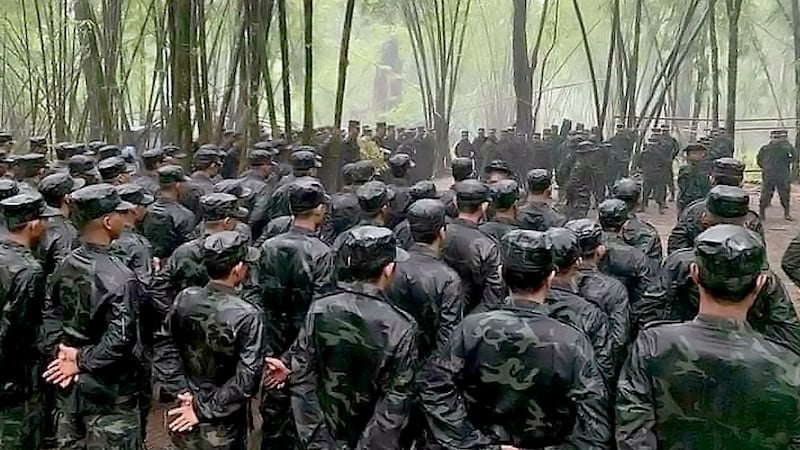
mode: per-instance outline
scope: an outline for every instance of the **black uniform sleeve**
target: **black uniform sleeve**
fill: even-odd
[[[167,316],[160,330],[156,333],[153,354],[153,371],[155,379],[162,384],[166,392],[172,395],[177,395],[189,391],[188,381],[185,374],[182,360],[178,349],[173,339],[172,328],[172,323],[175,312],[174,306]]]
[[[650,377],[646,372],[647,344],[648,337],[645,331],[637,340],[632,349],[630,357],[623,370],[618,385],[618,390],[616,400],[616,438],[618,450],[654,450],[658,448],[657,438],[655,433],[656,419],[656,406],[654,402],[655,390]]]
[[[504,304],[504,300],[506,296],[505,287],[500,274],[502,263],[500,253],[496,245],[492,244],[482,248],[478,254],[481,260],[475,262],[470,266],[481,272],[473,275],[477,281],[476,285],[483,288],[480,304],[471,312],[476,313],[490,311],[498,308]]]
[[[456,275],[453,280],[445,284],[443,291],[442,302],[440,308],[439,321],[436,333],[436,349],[442,350],[447,344],[453,331],[463,319],[466,302],[461,281]]]
[[[791,280],[800,288],[800,233],[791,241],[782,258],[782,269]]]
[[[100,371],[112,364],[124,359],[133,357],[132,351],[137,339],[138,325],[135,312],[136,308],[135,304],[139,292],[137,279],[131,278],[119,286],[119,292],[109,292],[105,294],[115,297],[105,302],[109,307],[105,319],[107,327],[97,344],[82,346],[78,352],[78,367],[82,370],[90,373]]]
[[[572,429],[565,439],[565,443],[572,448],[610,449],[613,432],[612,423],[609,416],[610,408],[608,391],[598,366],[596,365],[590,345],[587,341],[581,340],[573,364],[573,371],[576,377],[567,395],[575,405],[575,421]]]

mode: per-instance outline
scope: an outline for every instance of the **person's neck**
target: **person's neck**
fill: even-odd
[[[384,217],[380,214],[379,215],[373,216],[369,218],[369,221],[379,226],[383,226],[385,223]]]
[[[160,198],[168,200],[177,201],[179,197],[179,193],[174,189],[162,189],[160,192]]]
[[[24,233],[20,233],[10,232],[8,235],[9,240],[19,245],[27,248],[31,248],[33,243],[31,238]]]
[[[60,212],[63,217],[68,218],[70,214],[70,211],[69,206],[67,202],[62,201],[59,208]]]
[[[459,212],[458,218],[462,220],[477,224],[479,223],[482,217],[482,215],[480,212],[472,213],[463,212]]]
[[[89,244],[102,247],[106,247],[110,245],[112,240],[110,236],[106,233],[96,232],[89,232],[85,233],[81,236],[81,240],[87,244]]]
[[[495,213],[495,219],[500,220],[512,221],[516,219],[516,212],[513,209],[511,210],[502,211],[498,210]]]
[[[746,321],[749,308],[749,305],[742,303],[723,303],[702,292],[700,294],[700,299],[699,314],[709,316],[736,320],[739,321]]]
[[[515,301],[521,301],[529,303],[538,304],[544,304],[546,301],[547,293],[547,289],[541,289],[535,292],[525,291],[512,291],[512,296]]]
[[[594,257],[589,256],[584,256],[581,261],[581,263],[580,267],[583,268],[596,269],[598,266],[598,259],[595,255]]]
[[[232,277],[234,276],[228,276],[227,278],[221,279],[215,279],[211,280],[212,282],[217,284],[231,289],[234,290],[237,288],[238,284],[234,278]]]
[[[416,246],[417,245],[438,255],[441,251],[442,246],[442,242],[439,238],[437,240],[431,243],[416,242]]]
[[[532,203],[549,203],[551,199],[549,195],[545,194],[539,194],[531,193],[528,197],[528,201]]]
[[[568,284],[572,283],[576,274],[576,268],[571,269],[566,271],[558,271],[555,275],[554,280],[554,284]]]
[[[316,232],[318,227],[316,223],[309,218],[294,217],[293,226],[311,232]]]

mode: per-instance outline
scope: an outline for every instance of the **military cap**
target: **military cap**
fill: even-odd
[[[220,156],[219,151],[216,147],[214,148],[203,146],[196,151],[193,156],[193,164],[196,166],[205,166],[220,162]]]
[[[99,149],[107,145],[107,142],[99,140],[94,140],[96,141],[91,141],[87,143],[87,147],[88,151],[95,155],[98,153]]]
[[[113,145],[105,145],[97,150],[97,160],[103,160],[108,158],[117,157],[121,156],[122,153],[120,147]]]
[[[103,180],[111,180],[123,173],[130,173],[131,171],[124,159],[120,157],[112,157],[98,161],[97,168]]]
[[[546,169],[533,169],[527,173],[526,179],[529,191],[536,193],[542,192],[551,187],[551,175]]]
[[[142,159],[147,163],[157,163],[163,161],[165,154],[163,149],[149,149],[142,153]]]
[[[70,143],[66,142],[59,142],[54,145],[54,149],[55,153],[57,159],[61,160],[65,160],[72,155],[67,156],[67,149]]]
[[[708,195],[707,202],[708,211],[716,217],[725,218],[737,218],[746,215],[749,211],[749,196],[743,189],[733,186],[719,185],[712,188]]]
[[[467,130],[461,130],[461,135],[464,136],[465,136],[469,135],[469,131]]]
[[[350,128],[359,127],[359,129],[361,125],[360,121],[356,120],[351,120],[347,123]]]
[[[31,146],[46,146],[47,144],[47,138],[43,136],[34,136],[29,138],[29,142]]]
[[[1,132],[0,133],[0,144],[5,144],[9,142],[13,141],[13,136],[12,134],[8,132],[3,131]]]
[[[39,169],[47,167],[47,161],[45,155],[38,153],[29,153],[18,156],[14,158],[14,165],[21,168],[26,169]]]
[[[185,174],[181,166],[173,165],[168,165],[159,168],[157,171],[159,184],[163,186],[177,183],[191,181]]]
[[[264,150],[268,151],[272,153],[275,147],[275,141],[260,141],[253,144],[252,149],[255,150]]]
[[[571,220],[565,224],[565,228],[571,231],[576,236],[582,255],[588,255],[594,252],[602,243],[602,228],[599,223],[589,219],[583,219]]]
[[[403,250],[397,247],[396,239],[392,230],[383,227],[367,226],[358,226],[345,232],[338,248],[339,255],[338,260],[343,269],[358,269],[368,271],[377,270],[393,262],[402,262],[408,260],[408,254]]]
[[[273,160],[273,153],[268,150],[256,149],[251,151],[248,157],[249,164],[252,166],[263,166],[268,165],[275,166],[279,165]]]
[[[609,227],[616,227],[621,226],[624,222],[628,220],[628,211],[626,203],[619,199],[610,199],[602,202],[598,207],[598,215],[600,223],[604,228]]]
[[[218,193],[224,193],[233,195],[240,199],[249,198],[252,194],[252,190],[243,185],[240,179],[226,179],[217,183],[214,187],[214,191]]]
[[[587,153],[595,151],[597,148],[595,143],[591,141],[585,140],[587,141],[581,141],[578,145],[576,152],[581,154],[583,153]]]
[[[386,185],[386,184],[380,181],[370,181],[359,187],[355,192],[362,210],[367,213],[375,213],[390,202],[391,198],[390,191]]]
[[[61,152],[59,152],[59,146],[56,147],[56,156],[60,159],[64,160],[68,160],[72,157],[76,155],[83,155],[87,153],[87,149],[86,144],[82,143],[66,143],[63,147]]]
[[[550,128],[545,128],[542,130],[542,134],[545,135],[551,135],[553,134],[553,130]]]
[[[389,158],[388,162],[390,166],[395,167],[402,168],[400,167],[411,168],[416,167],[415,163],[408,154],[404,153],[397,153]]]
[[[90,221],[98,219],[108,214],[115,212],[126,212],[134,207],[134,205],[121,199],[115,187],[109,184],[102,183],[84,187],[73,192],[70,196],[71,217],[76,226],[81,227]]]
[[[85,186],[86,182],[83,178],[74,178],[66,173],[57,173],[46,176],[39,183],[38,189],[48,203],[55,204],[60,202],[63,197],[72,192]]]
[[[289,198],[290,208],[293,214],[303,213],[311,210],[322,204],[328,204],[331,198],[326,194],[325,189],[321,182],[315,178],[311,177],[302,177],[293,181],[289,187]]]
[[[10,179],[0,178],[0,200],[8,198],[17,195],[19,192],[19,187],[17,182]]]
[[[411,230],[423,233],[437,231],[444,227],[446,218],[445,205],[439,200],[428,198],[415,201],[408,207],[406,214]]]
[[[511,169],[509,164],[504,160],[494,160],[487,164],[484,169],[484,173],[497,172],[502,172],[508,174],[512,174],[513,172]]]
[[[473,161],[471,158],[459,157],[455,157],[451,163],[451,167],[453,175],[457,178],[466,178],[470,177],[474,169],[473,165]]]
[[[714,160],[712,175],[715,176],[737,178],[743,178],[744,174],[745,166],[742,162],[730,157],[725,157]]]
[[[557,227],[546,230],[546,235],[550,240],[553,257],[553,264],[560,269],[566,269],[572,266],[578,259],[581,255],[581,249],[576,235],[570,229]]]
[[[0,209],[9,229],[13,229],[28,222],[42,218],[52,217],[60,215],[60,211],[47,205],[43,197],[37,193],[25,193],[18,194],[0,201]]]
[[[385,122],[377,122],[376,125],[377,128],[386,127],[387,125],[387,123]]]
[[[355,183],[365,183],[369,181],[373,178],[375,170],[373,165],[371,161],[367,160],[360,160],[352,163],[350,176],[351,180]]]
[[[200,200],[201,211],[203,219],[207,221],[219,221],[228,218],[246,218],[249,214],[248,210],[239,206],[239,198],[233,195],[225,193],[213,193],[201,197]]]
[[[295,170],[309,170],[313,168],[318,168],[323,166],[317,159],[317,156],[315,152],[304,150],[293,152],[290,156],[290,163]]]
[[[483,127],[479,127],[481,128],[478,128],[478,132],[481,133],[485,132],[487,130]]]
[[[80,154],[71,157],[68,161],[68,169],[71,176],[86,175],[91,175],[100,178],[100,173],[95,164],[95,160],[87,155]]]
[[[489,201],[489,189],[484,183],[477,180],[468,179],[457,183],[453,186],[456,193],[457,205],[474,206]]]
[[[500,248],[504,265],[504,269],[516,272],[541,274],[552,271],[554,267],[552,245],[548,236],[543,232],[524,230],[512,230],[501,238]]]
[[[684,153],[688,153],[694,151],[702,151],[706,153],[707,149],[703,144],[699,143],[694,143],[696,144],[688,144],[683,150]]]
[[[428,180],[423,180],[416,183],[410,187],[408,193],[409,197],[412,202],[423,199],[438,199],[438,195],[437,190],[435,185],[432,181]]]
[[[617,180],[612,187],[612,197],[628,202],[633,201],[638,201],[641,196],[642,189],[639,183],[635,180],[631,178],[622,178]]]
[[[176,159],[182,159],[186,157],[186,154],[182,151],[180,147],[175,145],[166,145],[161,148],[165,157],[168,157]]]
[[[135,205],[146,206],[154,202],[155,198],[151,195],[140,185],[133,183],[129,183],[117,186],[116,185],[117,192],[122,200]]]
[[[203,240],[203,259],[206,267],[226,269],[229,270],[238,264],[243,262],[250,263],[256,262],[259,257],[259,252],[255,249],[248,246],[247,240],[243,237],[241,233],[234,231],[224,231],[212,234]]]
[[[725,224],[712,227],[700,234],[695,240],[695,252],[699,275],[703,285],[712,289],[731,291],[740,291],[750,286],[762,271],[766,255],[764,242],[757,234],[743,227]]]
[[[517,182],[513,180],[502,180],[489,185],[490,197],[494,206],[502,211],[510,208],[516,203],[519,198],[519,186]]]

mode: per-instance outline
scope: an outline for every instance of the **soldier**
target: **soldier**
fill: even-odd
[[[451,162],[451,168],[454,184],[448,190],[441,193],[441,200],[445,205],[448,216],[454,218],[458,216],[458,209],[455,202],[456,196],[454,189],[456,183],[464,180],[473,179],[477,176],[475,172],[474,161],[468,158],[454,158]]]
[[[361,159],[361,152],[359,143],[360,131],[361,125],[359,121],[351,120],[348,123],[348,132],[346,138],[342,143],[341,154],[341,163],[342,165],[354,162]]]
[[[483,180],[487,183],[494,183],[503,180],[508,180],[513,179],[515,175],[508,162],[503,160],[495,160],[490,162],[484,167]]]
[[[147,194],[155,196],[158,192],[159,188],[157,170],[164,165],[165,157],[163,150],[159,149],[148,149],[142,155],[142,159],[144,166],[144,173],[134,179],[133,183],[143,187],[143,188]]]
[[[733,140],[727,131],[723,126],[712,130],[711,134],[712,138],[711,152],[710,159],[715,160],[721,158],[733,158],[735,151]]]
[[[96,161],[102,161],[106,159],[117,157],[121,157],[122,155],[121,149],[115,145],[105,145],[97,150],[96,157]]]
[[[164,165],[182,165],[183,161],[187,156],[180,147],[173,145],[166,145],[161,148],[164,154]]]
[[[566,221],[565,217],[553,208],[552,204],[551,187],[551,175],[546,169],[533,169],[527,175],[528,195],[526,203],[520,210],[517,217],[517,221],[520,228],[535,231],[545,232],[552,227],[558,227],[563,226]]]
[[[59,213],[48,218],[48,226],[44,236],[33,249],[33,251],[47,275],[52,274],[57,266],[79,245],[78,236],[78,231],[69,219],[70,213],[68,194],[84,186],[84,180],[71,177],[67,174],[52,174],[42,179],[39,190],[48,206],[56,209]]]
[[[628,211],[628,220],[622,225],[622,238],[625,243],[632,246],[646,254],[651,261],[654,267],[660,266],[663,256],[663,249],[659,234],[654,226],[638,217],[635,212],[639,203],[641,196],[641,186],[636,180],[629,178],[624,178],[617,181],[612,188],[612,196],[617,199],[624,201]]]
[[[157,200],[148,207],[147,214],[142,227],[144,236],[153,244],[153,256],[166,261],[172,254],[177,247],[188,240],[197,223],[194,213],[183,206],[178,201],[185,184],[188,180],[180,166],[166,165],[157,170],[160,188]]]
[[[7,198],[12,197],[19,194],[19,190],[18,185],[14,180],[8,179],[0,178],[0,200],[3,200]],[[3,219],[2,208],[0,208],[0,237],[8,231],[5,225],[5,219]]]
[[[601,271],[619,280],[626,287],[631,311],[631,324],[632,334],[636,333],[642,311],[642,297],[653,282],[653,273],[656,269],[652,261],[642,252],[634,247],[626,244],[621,235],[624,223],[628,220],[628,210],[624,201],[616,199],[610,199],[600,204],[598,208],[598,216],[600,224],[603,229],[603,242],[606,252],[599,265]]]
[[[203,287],[190,287],[178,295],[162,328],[156,336],[154,368],[157,380],[162,383],[166,392],[177,397],[179,405],[167,413],[168,428],[172,433],[172,442],[178,449],[246,449],[249,404],[258,391],[263,365],[265,329],[265,316],[257,307],[241,299],[235,291],[247,277],[248,263],[254,261],[257,254],[238,233],[228,231],[211,235],[203,243],[202,260],[211,280]]]
[[[497,159],[498,155],[497,148],[498,141],[496,128],[490,129],[486,138],[481,147],[475,149],[477,154],[475,164],[479,171],[482,171],[486,164],[490,161]]]
[[[610,189],[616,180],[623,178],[628,176],[630,162],[634,144],[631,134],[621,122],[615,125],[616,133],[608,141],[611,145],[609,162],[607,174],[607,185]]]
[[[593,188],[595,184],[595,176],[596,166],[593,162],[594,154],[597,150],[594,143],[590,141],[581,141],[575,151],[575,157],[574,166],[571,170],[565,189],[566,193],[568,210],[567,217],[573,219],[586,217],[591,205],[591,199]]]
[[[12,154],[15,142],[12,134],[6,131],[0,131],[0,153],[4,153],[4,154],[8,155]]]
[[[490,190],[491,206],[494,212],[489,221],[485,222],[479,226],[480,231],[487,235],[499,243],[503,236],[509,232],[518,228],[516,216],[517,216],[517,203],[520,191],[518,183],[513,180],[502,180],[494,183],[489,186]]]
[[[488,139],[485,128],[482,127],[477,129],[477,135],[472,142],[473,157],[475,160],[475,166],[479,169],[477,170],[482,170],[486,161],[482,159],[484,155],[482,151],[484,146]]]
[[[109,144],[105,141],[99,140],[94,140],[96,141],[91,141],[87,143],[87,153],[91,156],[97,156],[100,148],[101,148]]]
[[[621,376],[617,404],[617,442],[620,449],[662,448],[761,448],[790,447],[800,439],[797,427],[800,415],[796,383],[784,375],[800,371],[800,356],[767,338],[745,321],[768,278],[761,272],[766,259],[763,242],[755,233],[738,226],[715,226],[697,237],[696,260],[690,267],[689,275],[700,286],[699,313],[693,321],[652,326],[642,331],[632,350],[630,359]]]
[[[214,185],[214,192],[232,195],[238,199],[239,206],[244,205],[247,199],[253,195],[247,187],[243,186],[239,179],[224,179]],[[251,229],[247,223],[250,210],[244,207],[237,211],[235,231],[239,232],[246,240],[249,246],[253,242]],[[202,228],[204,223],[198,224],[197,235],[203,234]],[[243,216],[240,214],[248,214]]]
[[[455,157],[469,158],[473,158],[474,154],[474,149],[471,142],[469,138],[469,131],[465,130],[461,130],[461,139],[455,144],[454,151]]]
[[[675,182],[673,164],[680,151],[680,146],[677,140],[670,135],[670,127],[666,124],[661,124],[661,130],[660,137],[663,143],[662,150],[665,152],[664,157],[667,162],[664,172],[665,179],[665,183],[670,194],[669,201],[674,202],[675,200]]]
[[[560,143],[557,149],[557,156],[555,178],[558,185],[566,194],[566,189],[569,178],[575,162],[575,153],[581,140],[577,132],[571,129],[567,134],[567,139]],[[566,195],[562,195],[559,191],[559,202],[566,201]]]
[[[0,179],[13,179],[13,173],[9,171],[9,164],[13,163],[9,156],[9,155],[0,143]]]
[[[117,186],[131,182],[131,169],[122,157],[112,157],[101,160],[97,165],[98,171],[99,171],[103,182]]]
[[[15,178],[19,184],[19,188],[22,193],[27,193],[32,194],[37,192],[38,186],[40,181],[44,175],[47,167],[47,161],[43,154],[33,153],[16,156],[13,161]]]
[[[706,157],[707,151],[705,147],[699,144],[690,144],[684,150],[686,160],[687,164],[680,167],[678,177],[678,183],[679,193],[677,205],[678,207],[678,214],[681,214],[686,208],[690,204],[697,200],[705,198],[711,187],[708,173],[700,166]]]
[[[214,178],[218,175],[221,164],[219,151],[217,147],[213,145],[204,145],[195,152],[193,157],[192,166],[194,171],[191,175],[180,198],[180,203],[191,211],[198,211],[200,208],[199,201],[201,197],[210,194],[214,192]]]
[[[770,136],[770,142],[759,150],[757,157],[757,162],[762,171],[762,184],[759,214],[762,220],[766,220],[766,208],[770,204],[774,191],[777,190],[784,210],[784,220],[793,221],[790,211],[790,195],[791,167],[797,157],[795,148],[788,142],[786,130],[774,130]]]
[[[600,308],[606,315],[608,319],[608,354],[613,365],[613,375],[609,380],[609,386],[616,386],[616,378],[627,357],[627,349],[630,337],[630,307],[628,301],[628,295],[624,285],[618,280],[601,272],[598,267],[605,255],[606,249],[602,242],[602,228],[598,223],[588,219],[580,219],[566,223],[566,227],[576,235],[581,253],[581,258],[578,264],[578,272],[575,277],[574,283],[577,288],[577,293],[587,301]]]
[[[441,353],[427,362],[419,376],[422,402],[429,426],[432,448],[542,448],[552,446],[565,446],[577,448],[608,448],[611,437],[608,396],[602,376],[595,363],[590,343],[581,331],[550,316],[549,308],[545,304],[553,274],[553,258],[548,238],[540,232],[516,230],[505,236],[502,243],[504,260],[503,277],[512,292],[505,305],[496,311],[470,315],[454,330],[448,344]]]
[[[240,179],[241,186],[248,189],[251,194],[245,200],[244,205],[248,210],[253,211],[258,198],[271,195],[277,182],[277,177],[275,174],[275,169],[278,164],[274,160],[273,154],[269,150],[255,149],[248,154],[248,160],[250,169],[246,171]]]
[[[394,228],[405,219],[405,209],[410,205],[408,192],[411,184],[408,175],[408,170],[417,166],[408,154],[397,154],[390,157],[388,161],[390,173],[390,177],[385,181],[394,194],[393,200],[390,203],[390,210],[387,224],[389,228]]]
[[[125,228],[120,236],[112,245],[112,251],[124,261],[127,267],[132,269],[144,286],[150,286],[151,278],[153,273],[152,260],[152,244],[140,233],[140,227],[147,214],[147,207],[154,202],[155,198],[147,193],[141,186],[131,183],[117,186],[117,192],[122,200],[135,206],[129,211]]]
[[[51,166],[54,173],[68,173],[68,161],[73,155],[84,153],[84,146],[81,144],[62,142],[55,145],[54,147],[56,159]]]
[[[70,195],[71,218],[81,233],[82,244],[61,262],[53,276],[51,294],[44,313],[48,339],[45,346],[55,357],[43,375],[46,381],[59,387],[56,437],[59,448],[80,448],[137,449],[141,447],[139,396],[140,389],[138,351],[139,324],[137,310],[141,295],[135,274],[119,259],[109,253],[111,242],[119,237],[125,226],[125,215],[134,206],[121,200],[115,188],[107,184],[96,184],[79,189]]]
[[[666,144],[658,135],[654,135],[648,140],[641,153],[641,167],[644,181],[643,186],[642,202],[641,211],[645,211],[648,206],[651,195],[658,205],[659,214],[664,214],[666,207],[666,195],[667,187],[666,182],[669,176],[669,170],[670,160],[665,156],[669,150],[665,150]]]
[[[47,138],[43,136],[34,136],[29,138],[29,153],[38,153],[46,156],[48,151],[48,147]]]
[[[701,219],[707,211],[707,201],[703,199],[695,202],[688,206],[680,216],[668,239],[668,253],[670,254],[682,248],[693,248],[694,240],[703,230]],[[737,187],[742,186],[745,167],[740,161],[730,158],[721,158],[714,161],[711,177],[711,185],[716,186],[733,186]],[[763,226],[759,217],[756,213],[750,211],[743,222],[744,226],[764,236]]]
[[[417,363],[417,326],[409,315],[389,303],[383,293],[390,283],[397,263],[407,259],[405,252],[396,249],[395,240],[390,230],[377,227],[364,226],[355,228],[345,233],[340,260],[355,279],[352,283],[340,283],[338,290],[317,300],[312,304],[298,338],[291,351],[292,412],[302,448],[396,448],[402,431],[407,422],[414,391],[415,371]]]
[[[42,322],[42,312],[45,290],[46,276],[41,267],[30,251],[43,236],[47,226],[46,218],[59,213],[55,209],[48,207],[40,195],[20,194],[0,201],[6,231],[0,238],[0,277],[3,281],[3,286],[0,290],[0,321],[2,328],[0,335],[0,364],[4,368],[0,374],[0,445],[3,449],[22,450],[42,448],[43,441],[44,407],[40,377],[44,356],[39,345],[39,333]]]
[[[370,160],[362,160],[347,164],[342,167],[342,177],[344,184],[340,192],[334,194],[331,198],[326,216],[320,232],[320,237],[327,245],[333,245],[337,237],[358,223],[362,215],[356,191],[362,185],[372,180],[374,173],[374,168]]]
[[[224,134],[224,139],[220,146],[221,154],[221,166],[219,172],[223,179],[234,179],[238,177],[241,148],[244,144],[244,135],[234,130],[226,130]]]
[[[69,175],[75,178],[80,178],[84,180],[86,185],[98,184],[102,178],[95,164],[95,160],[91,157],[84,154],[79,154],[69,158],[68,165]]]

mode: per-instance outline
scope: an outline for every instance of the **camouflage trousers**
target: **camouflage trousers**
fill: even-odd
[[[260,410],[263,421],[262,428],[262,441],[261,450],[269,450],[279,449],[291,450],[297,448],[298,439],[291,408],[289,389],[285,386],[283,389],[275,390],[265,390],[262,395]]]
[[[132,404],[116,405],[106,414],[79,414],[60,408],[56,415],[56,439],[59,450],[141,450],[142,441],[140,412],[137,402],[133,401]]]
[[[13,404],[0,404],[0,449],[7,450],[20,450],[41,449],[43,441],[44,409],[41,394],[35,394],[30,398],[20,402],[13,402]]]
[[[176,433],[172,434],[172,442],[177,449],[184,450],[246,450],[247,440],[246,424],[243,419],[242,423],[234,424],[228,423],[222,424],[200,423],[191,431],[187,433]]]

